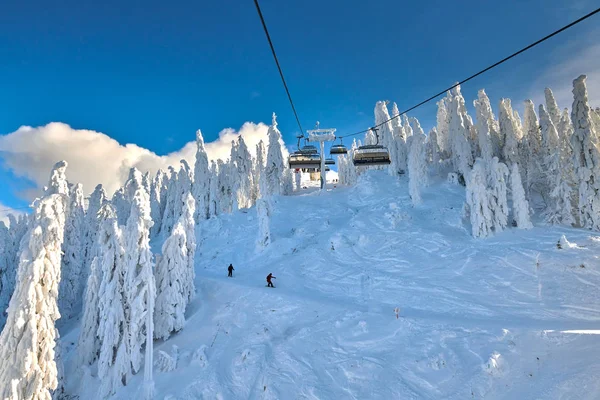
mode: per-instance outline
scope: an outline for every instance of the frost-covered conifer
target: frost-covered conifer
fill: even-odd
[[[509,172],[507,167],[504,163],[500,163],[497,157],[494,157],[490,166],[488,181],[488,186],[490,189],[490,207],[493,217],[494,232],[501,232],[507,225],[509,212],[507,198],[507,186],[506,179],[508,178]]]
[[[201,132],[199,129],[196,133],[196,146],[197,144],[196,158],[194,170],[194,181],[192,187],[192,192],[196,202],[196,211],[195,220],[199,222],[205,219],[209,218],[209,209],[210,173],[208,158],[207,154],[205,150],[203,137]]]
[[[169,166],[169,175],[170,177],[167,184],[164,212],[162,218],[160,232],[164,235],[169,235],[172,228],[178,217],[177,211],[180,195],[180,186],[178,182],[180,174],[175,171],[173,167]],[[185,174],[181,175],[185,177]]]
[[[545,88],[544,92],[547,111],[554,126],[556,127],[559,125],[561,117],[561,113],[553,94],[552,90],[549,88]]]
[[[217,216],[220,212],[220,201],[219,190],[218,173],[218,169],[217,165],[214,160],[211,163],[210,175],[209,190],[209,213],[210,217]]]
[[[389,171],[398,174],[403,174],[407,169],[407,158],[408,150],[406,144],[406,135],[402,124],[402,120],[399,116],[399,111],[396,103],[393,103],[392,114],[395,118],[391,122],[393,131],[391,145],[390,156],[393,160]]]
[[[519,138],[522,136],[520,132],[518,123],[513,112],[510,99],[502,99],[500,103],[499,124],[501,135],[504,139],[504,146],[502,152],[503,160],[508,163],[520,163],[521,161],[519,153]]]
[[[61,277],[59,296],[59,308],[63,319],[69,319],[76,315],[80,310],[84,279],[85,246],[83,241],[85,233],[85,217],[83,191],[81,183],[70,187],[70,204],[64,232],[63,251]]]
[[[523,137],[521,143],[522,165],[521,174],[524,178],[524,187],[527,199],[530,197],[530,191],[535,187],[540,187],[539,182],[543,180],[540,160],[543,159],[541,152],[541,147],[542,139],[540,133],[540,127],[538,123],[538,119],[534,109],[534,103],[530,100],[525,100],[524,128]]]
[[[598,147],[598,139],[592,119],[588,100],[585,74],[573,81],[573,91],[574,99],[571,118],[574,126],[574,132],[571,138],[571,143],[573,150],[573,159],[578,182],[579,196],[579,210],[580,224],[588,229],[600,230],[600,155]]]
[[[427,136],[426,143],[426,152],[427,156],[426,157],[429,164],[436,170],[439,168],[440,163],[442,156],[439,146],[437,136],[437,131],[435,127],[431,129],[431,130]]]
[[[529,217],[529,204],[525,197],[525,193],[523,187],[519,171],[518,164],[513,163],[511,169],[511,186],[513,205],[513,215],[517,227],[521,229],[529,229],[533,227]]]
[[[428,178],[427,173],[427,167],[425,149],[425,136],[421,127],[417,119],[412,117],[410,120],[414,134],[410,137],[408,142],[409,146],[408,164],[409,180],[409,192],[414,206],[422,202],[420,194],[422,187],[427,185]]]
[[[550,117],[541,104],[540,107],[540,123],[542,130],[543,146],[540,154],[543,158],[543,163],[545,183],[544,187],[549,194],[546,210],[544,212],[544,216],[547,222],[554,224],[558,224],[573,225],[575,222],[572,204],[574,195],[572,185],[573,184],[572,165],[568,156],[565,159],[560,148],[560,139]]]
[[[396,175],[397,168],[396,163],[397,157],[395,153],[396,151],[396,147],[394,141],[394,130],[387,106],[387,102],[383,101],[377,101],[374,112],[375,116],[375,125],[380,126],[378,131],[379,137],[379,143],[387,148],[390,154],[390,160],[391,162],[388,170],[392,175]]]
[[[272,123],[268,132],[269,142],[267,154],[265,170],[264,170],[267,180],[267,195],[276,195],[281,194],[281,191],[283,172],[285,168],[281,147],[281,134],[277,127],[276,115],[273,113]]]
[[[116,210],[110,203],[103,206],[103,212],[107,217],[101,222],[98,240],[98,266],[102,269],[98,304],[99,308],[98,337],[100,348],[98,358],[98,375],[101,381],[101,395],[105,397],[115,393],[117,388],[127,383],[131,368],[131,357],[129,347],[130,321],[126,315],[125,261],[122,232],[115,217]]]
[[[449,118],[448,101],[446,97],[437,102],[437,123],[438,143],[442,152],[444,159],[450,157],[451,151],[451,145],[449,133]]]
[[[478,143],[480,147],[482,157],[485,161],[489,151],[485,142],[489,139],[491,147],[491,157],[486,161],[488,164],[492,157],[501,157],[504,140],[500,133],[499,124],[492,110],[490,101],[484,89],[478,90],[478,100],[474,101],[474,106],[476,107],[477,117],[477,121]],[[483,144],[480,129],[485,129],[485,121],[487,121],[488,139],[486,140],[485,139]],[[482,145],[486,146],[485,150],[481,148]]]
[[[96,248],[96,241],[100,223],[99,212],[101,208],[107,201],[107,196],[103,186],[99,183],[95,188],[89,199],[88,205],[85,217],[85,224],[84,228],[85,236],[84,240],[85,242],[85,272],[86,280],[90,270],[91,263],[96,255],[93,250]]]
[[[56,163],[52,169],[50,176],[49,183],[45,191],[45,195],[60,194],[68,196],[69,194],[69,185],[65,173],[68,163],[64,160]]]
[[[494,226],[494,221],[492,213],[490,209],[491,200],[489,195],[489,191],[487,187],[487,164],[479,157],[475,162],[472,170],[466,180],[466,199],[469,211],[473,237],[487,237],[492,233]]]
[[[232,162],[234,160],[236,176],[236,199],[239,208],[250,208],[253,204],[252,194],[253,180],[253,162],[252,157],[242,136],[240,135],[237,142],[235,154],[232,151]]]
[[[270,220],[272,211],[268,185],[268,175],[263,174],[259,183],[260,191],[260,196],[256,203],[256,207],[258,222],[258,228],[259,228],[257,244],[258,250],[266,247],[271,243]]]
[[[134,194],[130,215],[124,233],[124,247],[126,304],[125,315],[130,327],[128,339],[131,361],[131,369],[133,373],[137,373],[141,367],[142,347],[146,339],[144,330],[152,328],[147,325],[146,314],[153,299],[151,297],[155,290],[152,255],[149,244],[149,230],[151,226],[149,195],[140,184]],[[141,180],[141,174],[135,170],[135,181]]]
[[[91,264],[89,277],[87,281],[84,303],[82,323],[77,350],[78,350],[79,364],[86,365],[92,364],[97,358],[100,350],[100,341],[98,335],[100,319],[100,308],[99,304],[100,294],[100,286],[103,280],[102,269],[103,254],[101,253],[106,249],[101,246],[106,242],[100,243],[100,239],[106,239],[107,232],[102,230],[106,228],[106,221],[116,219],[116,213],[111,204],[103,204],[97,212],[96,221],[98,232],[95,236],[98,240],[94,242],[94,247],[90,249],[90,255],[93,255]]]
[[[20,247],[20,262],[16,288],[10,301],[7,321],[0,337],[0,399],[51,399],[51,392],[57,388],[57,366],[55,360],[55,339],[59,336],[54,322],[60,318],[57,302],[61,263],[61,248],[64,232],[67,204],[66,195],[49,190],[44,198],[36,202],[32,225]],[[67,185],[61,185],[64,190]],[[58,179],[57,183],[64,182]]]
[[[163,243],[162,252],[156,267],[156,287],[157,293],[154,314],[155,326],[154,337],[166,339],[170,336],[171,332],[177,332],[183,328],[185,321],[184,313],[187,305],[195,293],[194,282],[195,235],[194,230],[194,200],[189,194],[184,207],[184,212],[174,227],[170,237]]]
[[[256,147],[256,159],[253,165],[253,198],[254,204],[260,196],[260,177],[264,172],[266,153],[264,145],[264,141],[260,140]]]
[[[456,170],[465,177],[470,171],[473,160],[470,142],[470,134],[464,122],[463,114],[460,111],[460,99],[456,96],[451,99],[447,105],[449,109],[449,132],[452,155],[454,165]]]
[[[162,223],[162,219],[164,212],[166,191],[163,192],[164,182],[169,180],[163,170],[159,169],[156,174],[151,184],[150,193],[151,217],[154,223],[151,229],[151,237],[157,236],[160,231]]]

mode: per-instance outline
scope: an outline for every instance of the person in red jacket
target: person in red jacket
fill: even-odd
[[[266,277],[266,279],[268,283],[267,287],[272,287],[274,288],[273,284],[271,280],[271,279],[275,279],[277,278],[273,276],[272,273],[268,273],[270,274]]]

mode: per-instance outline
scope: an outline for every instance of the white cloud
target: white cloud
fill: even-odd
[[[192,166],[195,159],[196,141],[190,141],[178,151],[165,155],[158,155],[146,149],[133,144],[122,145],[104,133],[88,130],[73,129],[67,124],[55,122],[36,128],[24,126],[13,132],[6,135],[0,135],[0,158],[4,165],[12,170],[17,177],[27,178],[37,185],[34,191],[19,194],[31,201],[47,183],[51,167],[59,160],[67,160],[69,164],[67,174],[69,181],[82,183],[86,192],[90,193],[98,183],[103,184],[110,195],[125,182],[130,168],[135,167],[144,172],[149,171],[153,174],[160,168],[165,169],[170,165],[178,166],[181,159],[186,159]],[[257,143],[262,139],[267,145],[268,139],[267,134],[268,126],[262,123],[258,124],[247,122],[238,131],[228,128],[220,132],[217,140],[206,144],[206,149],[210,159],[227,159],[230,153],[231,141],[242,135],[253,155]]]
[[[557,49],[549,58],[558,62],[544,69],[538,78],[534,80],[530,91],[532,100],[537,104],[544,103],[543,91],[545,87],[551,88],[560,108],[571,108],[573,100],[572,81],[582,74],[587,75],[587,87],[590,104],[595,107],[600,106],[600,62],[600,43],[596,40],[600,35],[600,30],[594,30],[585,35],[578,35],[577,39]]]

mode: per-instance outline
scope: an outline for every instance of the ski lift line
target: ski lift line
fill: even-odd
[[[29,209],[32,207],[30,206],[23,206],[25,207],[10,208],[4,209],[0,209],[0,213],[4,212],[8,212],[16,210]]]
[[[553,37],[579,23],[600,12],[600,8],[598,8],[593,11],[570,23],[529,45],[497,62],[478,72],[440,92],[398,114],[379,124],[367,129],[354,133],[336,137],[340,138],[353,136],[365,133],[374,128],[377,128],[411,111],[419,107],[440,96],[458,86],[463,84],[488,71],[498,66],[524,52]]]
[[[282,81],[294,114],[301,133],[304,134],[303,128],[302,127],[297,113],[290,93],[287,85],[280,65],[277,56],[269,33],[264,19],[259,5],[258,0],[254,0],[255,5],[258,13],[268,41],[275,61]]]

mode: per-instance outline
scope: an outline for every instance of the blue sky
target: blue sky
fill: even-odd
[[[134,143],[161,155],[177,150],[194,138],[195,129],[201,128],[207,141],[214,140],[223,128],[238,128],[246,121],[269,122],[272,111],[276,112],[285,141],[291,144],[298,131],[252,0],[190,1],[115,1],[64,0],[50,3],[42,0],[24,0],[4,3],[0,15],[0,134],[12,133],[22,125],[39,126],[58,120],[77,128],[103,132],[122,143]],[[363,129],[372,124],[375,101],[385,99],[396,101],[402,110],[595,8],[594,1],[457,1],[402,2],[395,0],[366,1],[302,0],[261,0],[261,6],[305,130],[316,122],[338,128],[338,134]],[[495,106],[500,97],[512,97],[514,102],[532,96],[533,82],[548,86],[559,73],[551,70],[571,53],[588,45],[600,22],[597,16],[463,87],[469,105],[475,97],[477,89],[485,87]],[[0,166],[0,204],[16,207],[27,203],[16,194],[23,183],[19,171],[10,172]],[[436,117],[434,102],[413,113],[428,131]],[[598,67],[598,61],[583,60],[579,74]]]

